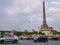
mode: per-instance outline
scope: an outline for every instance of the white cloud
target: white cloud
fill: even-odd
[[[5,10],[2,12],[5,15],[1,16],[0,20],[1,18],[0,25],[2,24],[3,25],[8,23],[8,24],[17,24],[18,26],[20,23],[22,26],[24,26],[23,23],[28,20],[29,21],[33,23],[30,25],[37,26],[37,23],[39,23],[40,26],[40,23],[42,23],[43,18],[42,18],[43,15],[42,15],[42,5],[43,3],[42,3],[42,0],[6,0],[6,1],[3,0],[2,2],[2,6]],[[48,1],[46,0],[46,13],[49,15],[46,15],[47,16],[47,21],[50,24],[50,22],[53,23],[53,24],[56,23],[57,20],[57,23],[60,22],[59,20],[60,20],[60,15],[59,14],[60,14],[60,6],[59,6],[60,5],[60,1],[57,0],[51,0],[51,1]],[[0,5],[1,8],[1,5]],[[36,24],[36,25],[33,25]],[[4,2],[6,2],[4,3]],[[47,2],[49,2],[47,3]],[[5,3],[7,3],[5,4]],[[9,5],[7,6],[7,5]],[[4,7],[4,6],[6,6]],[[27,25],[26,23],[25,23]],[[4,4],[4,5],[3,5]],[[0,15],[1,15],[1,14]],[[5,17],[4,16],[5,16]],[[29,25],[29,24],[28,25]],[[10,25],[11,26],[11,25]],[[33,27],[32,28],[33,28]]]
[[[35,19],[36,15],[34,14],[32,15],[27,16],[27,19],[31,22],[33,22]]]
[[[35,14],[29,15],[27,17],[28,20],[33,23],[34,22],[36,21],[41,22],[42,20],[40,13],[39,14]]]
[[[47,22],[52,23],[56,22],[55,21],[53,18],[49,17],[45,20],[47,20]]]
[[[29,6],[25,8],[23,12],[28,14],[29,13],[33,12],[32,11],[32,10]]]
[[[16,14],[17,13],[19,13],[20,9],[19,7],[7,7],[9,8],[5,8],[5,15],[11,15],[12,16]]]
[[[13,15],[19,13],[30,13],[34,11],[37,7],[41,6],[42,2],[41,4],[41,0],[15,0],[10,2],[13,4],[11,5],[5,9],[5,12],[9,15]]]
[[[52,12],[56,12],[60,11],[60,8],[51,7],[50,9],[49,7],[49,11]]]
[[[55,4],[56,5],[60,4],[60,2],[56,1],[52,1],[51,4]]]

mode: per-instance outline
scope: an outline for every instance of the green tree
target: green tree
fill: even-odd
[[[25,35],[28,35],[28,31],[26,29],[24,32]]]
[[[53,35],[54,34],[57,34],[59,32],[56,30],[52,30]]]

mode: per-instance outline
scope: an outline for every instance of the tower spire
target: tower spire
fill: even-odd
[[[43,24],[46,24],[46,20],[45,9],[45,2],[43,0]]]
[[[45,11],[45,2],[43,0],[43,24],[41,28],[48,28],[48,26],[46,22],[46,18]]]

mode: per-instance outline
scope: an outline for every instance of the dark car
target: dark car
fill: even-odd
[[[51,40],[60,40],[60,38],[56,37],[52,37]]]
[[[48,38],[46,37],[39,37],[35,39],[34,38],[34,42],[48,42]]]

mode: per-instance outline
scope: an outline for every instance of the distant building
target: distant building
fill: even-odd
[[[12,30],[13,31],[9,30],[0,30],[0,32],[4,35],[14,35],[14,32],[16,31]]]
[[[48,26],[46,22],[46,18],[45,11],[45,2],[43,0],[43,24],[41,26],[40,30],[43,34],[44,32],[46,36],[52,36],[53,35],[51,31],[53,30],[53,28]]]
[[[10,33],[12,31],[8,30],[0,30],[0,32],[9,32]]]

